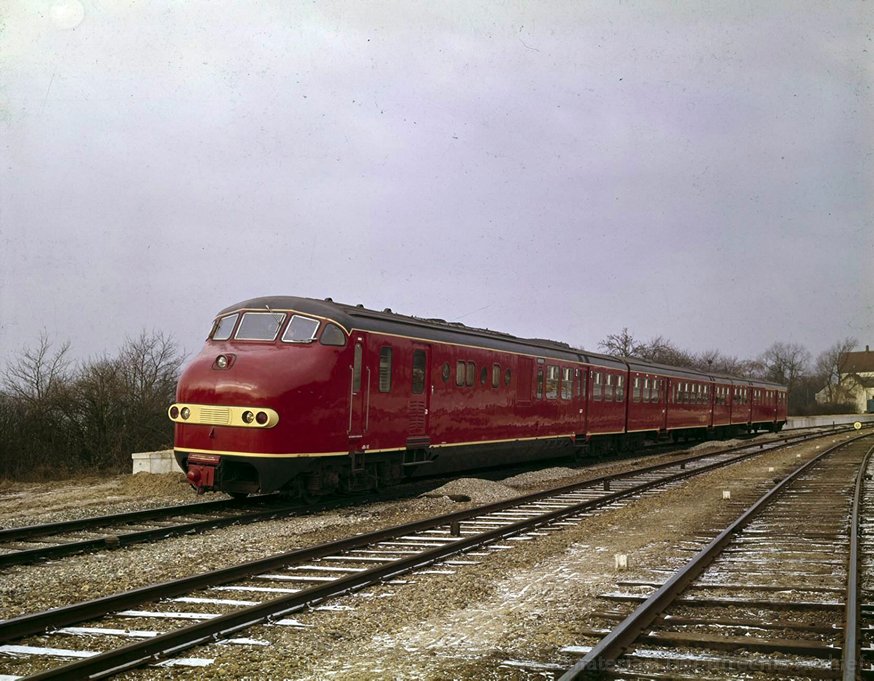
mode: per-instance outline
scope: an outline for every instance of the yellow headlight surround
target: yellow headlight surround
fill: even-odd
[[[175,403],[168,408],[168,416],[174,423],[237,427],[256,428],[262,429],[275,427],[279,420],[279,415],[275,410],[263,407],[245,406],[241,407],[218,405],[202,405]],[[187,418],[183,418],[183,414],[187,414]]]

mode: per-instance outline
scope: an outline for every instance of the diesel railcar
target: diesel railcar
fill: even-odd
[[[197,491],[222,490],[233,495],[276,491],[308,497],[334,491],[353,491],[391,484],[406,477],[585,452],[630,449],[649,439],[724,437],[748,430],[779,430],[786,421],[786,390],[784,386],[585,352],[557,342],[522,338],[459,324],[307,298],[278,296],[251,299],[226,308],[217,315],[202,351],[184,369],[169,416],[175,424],[175,457]]]

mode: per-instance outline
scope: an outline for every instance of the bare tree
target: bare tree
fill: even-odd
[[[844,355],[854,349],[858,343],[857,338],[847,337],[832,345],[818,356],[815,362],[815,374],[826,391],[828,403],[836,403],[850,401],[847,390],[841,384],[841,377],[840,366]]]
[[[80,367],[75,383],[70,387],[69,414],[71,427],[74,431],[77,444],[76,455],[82,465],[86,467],[104,466],[120,455],[124,446],[124,389],[120,374],[118,361],[107,357],[90,360]]]
[[[705,351],[695,357],[696,366],[699,370],[728,375],[742,377],[748,376],[750,371],[750,363],[733,356],[724,355],[718,350],[714,349]]]
[[[607,355],[618,357],[626,357],[635,356],[639,348],[639,344],[630,332],[627,327],[624,327],[618,334],[610,334],[603,340],[599,342],[598,347]]]
[[[122,404],[125,410],[125,441],[129,447],[141,449],[150,446],[169,444],[172,440],[172,425],[166,415],[166,408],[174,400],[177,378],[184,358],[172,337],[153,332],[148,335],[144,330],[138,337],[126,340],[117,361],[123,392]]]
[[[66,357],[69,349],[69,342],[65,342],[56,350],[52,351],[52,345],[43,329],[36,347],[23,349],[18,358],[7,367],[3,376],[3,386],[10,397],[31,405],[41,404],[56,393],[59,387],[69,379],[69,362]]]
[[[808,371],[811,360],[811,353],[799,343],[792,343],[774,342],[759,358],[762,368],[761,378],[788,386],[788,406],[790,413],[799,413],[813,402],[813,392],[809,378]]]
[[[69,342],[55,349],[43,330],[36,346],[24,349],[7,367],[2,376],[3,391],[0,397],[0,475],[15,475],[53,468],[52,459],[66,449],[67,435],[64,399],[66,387],[71,377],[67,356]],[[62,460],[60,465],[66,469],[66,462]]]
[[[662,336],[657,336],[646,343],[640,345],[638,349],[638,356],[649,361],[676,366],[691,367],[695,367],[695,359],[690,353],[680,348],[668,339]]]

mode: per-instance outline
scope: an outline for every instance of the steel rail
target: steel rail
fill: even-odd
[[[92,550],[111,547],[112,548],[164,538],[240,524],[245,524],[290,514],[295,512],[310,509],[297,503],[293,505],[240,514],[187,522],[141,530],[111,534],[101,537],[17,551],[0,555],[0,568],[21,564],[82,553]]]
[[[676,479],[696,474],[758,455],[770,444],[769,450],[789,445],[788,442],[772,441],[766,444],[750,444],[681,458],[628,471],[601,476],[585,481],[568,484],[514,498],[360,535],[338,541],[291,551],[225,568],[143,587],[37,613],[23,615],[0,622],[0,642],[6,642],[42,632],[49,628],[65,626],[153,600],[173,597],[205,587],[223,584],[276,568],[295,561],[310,560],[328,555],[332,552],[353,549],[407,533],[412,533],[502,510],[575,490],[606,485],[620,479],[678,467],[682,470],[685,466],[698,460],[723,456],[744,450],[757,449],[730,459],[717,461],[709,467],[695,468],[676,475]],[[623,496],[624,491],[599,498],[602,503],[608,503]],[[658,481],[653,484],[663,484],[673,478]],[[817,437],[812,435],[804,439]]]
[[[860,661],[859,638],[860,631],[859,574],[860,559],[859,542],[861,520],[862,493],[865,482],[867,468],[874,451],[872,446],[865,455],[856,480],[850,524],[850,538],[845,613],[844,640],[842,650],[842,681],[855,681]]]
[[[805,472],[836,451],[870,435],[866,433],[830,447],[789,475],[764,495],[690,560],[598,643],[580,660],[560,677],[557,681],[571,681],[584,678],[597,678],[610,670],[618,659],[656,619],[691,583],[697,579],[732,540],[734,536],[757,516],[794,481]]]
[[[348,576],[286,596],[277,598],[146,640],[30,676],[29,680],[97,678],[133,668],[157,657],[175,654],[182,650],[221,638],[274,617],[280,617],[319,601],[349,592],[461,552],[539,527],[650,489],[729,465],[760,454],[757,450],[728,458],[725,451],[694,457],[700,459],[723,457],[697,468],[684,469],[660,479],[646,481],[629,488],[608,493],[600,497],[546,512],[534,518],[521,520],[468,537],[461,537],[449,543]],[[326,556],[475,517],[576,489],[598,486],[601,482],[640,474],[653,468],[675,468],[678,461],[623,474],[616,474],[442,516],[292,552],[159,586],[169,591],[156,595],[165,597],[205,586],[212,586],[287,564]],[[58,621],[57,610],[0,623],[0,627],[7,626],[7,634],[13,631],[35,633],[33,624],[42,618],[41,624],[60,626],[70,623],[69,617]],[[109,612],[123,607],[126,603],[111,605]],[[28,623],[30,632],[21,627]],[[149,601],[157,597],[152,591]],[[139,589],[140,594],[151,588]]]
[[[147,509],[55,522],[0,529],[0,542],[4,542],[50,535],[62,532],[67,532],[151,519],[189,513],[200,513],[230,509],[240,507],[252,502],[263,501],[272,494],[248,498],[244,501],[235,499],[225,499],[184,504]]]

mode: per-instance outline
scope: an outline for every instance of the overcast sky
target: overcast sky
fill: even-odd
[[[111,352],[142,329],[168,332],[190,353],[198,350],[217,310],[251,296],[275,294],[317,296],[598,348],[598,341],[626,326],[638,337],[666,336],[682,347],[753,357],[775,341],[800,342],[815,354],[845,335],[874,345],[874,198],[873,3],[848,1],[608,2],[388,2],[3,0],[0,29],[0,366],[45,329],[52,339],[69,340],[77,358]]]

